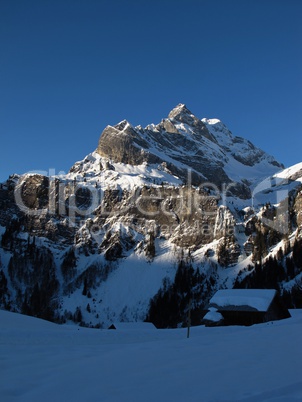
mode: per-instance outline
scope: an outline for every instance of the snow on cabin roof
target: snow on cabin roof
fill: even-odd
[[[149,322],[113,322],[109,327],[109,329],[128,330],[149,330],[156,329],[156,328],[153,323]]]
[[[276,294],[276,290],[272,289],[228,289],[217,291],[215,295],[211,299],[209,305],[218,308],[218,310],[234,310],[236,306],[241,310],[255,309],[262,312],[267,311],[270,305]]]

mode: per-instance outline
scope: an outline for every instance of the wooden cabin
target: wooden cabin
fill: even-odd
[[[247,326],[260,323],[288,318],[290,317],[290,313],[283,305],[275,289],[226,289],[217,291],[215,295],[211,299],[208,306],[207,311],[203,319],[203,323],[207,326],[234,325],[243,325]]]

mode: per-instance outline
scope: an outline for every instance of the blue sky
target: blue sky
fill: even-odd
[[[0,119],[1,141],[0,180],[4,180],[12,173],[23,173],[30,170],[46,170],[67,171],[75,161],[82,159],[96,148],[100,134],[107,124],[115,124],[124,119],[129,120],[133,125],[157,123],[178,103],[184,103],[197,117],[220,118],[235,135],[245,137],[288,166],[302,161],[302,138],[300,117],[302,113],[302,6],[301,0],[188,0],[184,1],[158,0],[147,1],[67,0],[0,0]]]

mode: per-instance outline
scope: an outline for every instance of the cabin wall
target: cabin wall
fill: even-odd
[[[254,324],[261,323],[265,322],[265,313],[256,311],[255,312],[243,311],[220,311],[218,310],[222,315],[224,318],[224,325],[238,325],[249,326]]]
[[[282,303],[279,299],[275,298],[271,304],[267,312],[265,317],[266,321],[271,321],[283,319],[291,317],[288,311],[282,304]]]

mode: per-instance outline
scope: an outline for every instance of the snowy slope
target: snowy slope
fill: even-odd
[[[215,402],[296,402],[302,400],[302,351],[300,346],[302,317],[301,311],[293,318],[277,322],[245,327],[226,327],[216,328],[192,327],[190,338],[186,339],[186,329],[166,330],[111,331],[62,326],[8,312],[0,311],[0,387],[1,401],[6,402],[74,401],[109,402],[152,402],[156,401],[161,402]]]
[[[96,288],[91,290],[92,297],[88,299],[82,296],[82,287],[74,292],[71,297],[63,297],[61,310],[74,311],[78,305],[81,307],[83,317],[85,322],[95,325],[101,322],[105,329],[111,323],[117,321],[142,321],[145,319],[149,306],[150,299],[155,295],[162,284],[163,278],[167,277],[173,280],[175,273],[175,268],[171,255],[168,251],[163,257],[158,256],[152,264],[145,259],[140,257],[133,253],[126,258],[120,260],[116,268],[109,275],[106,281],[102,281]],[[91,307],[91,312],[87,312],[86,306],[89,303]]]
[[[298,163],[288,168],[284,169],[279,172],[267,177],[263,180],[257,183],[257,184],[253,189],[252,196],[253,202],[255,206],[270,202],[272,204],[278,204],[287,197],[290,192],[300,186],[302,182],[302,163]]]
[[[86,156],[83,161],[77,162],[71,169],[67,175],[61,175],[60,178],[64,180],[76,180],[83,185],[86,183],[92,185],[98,184],[102,189],[111,188],[117,188],[130,190],[136,187],[141,187],[145,185],[159,185],[164,182],[173,185],[177,185],[181,184],[181,180],[177,177],[174,176],[159,166],[153,165],[149,165],[145,162],[139,165],[132,165],[118,162],[114,163],[110,161],[109,169],[100,170],[100,164],[105,167],[109,163],[107,158],[100,156],[97,152],[93,152]],[[82,181],[85,176],[85,182]]]
[[[249,141],[241,137],[234,136],[226,126],[219,119],[202,119],[209,131],[216,139],[221,149],[221,153],[226,155],[226,160],[224,169],[230,178],[234,181],[244,179],[254,183],[262,177],[270,176],[271,172],[281,171],[281,166],[273,157],[256,147]]]

